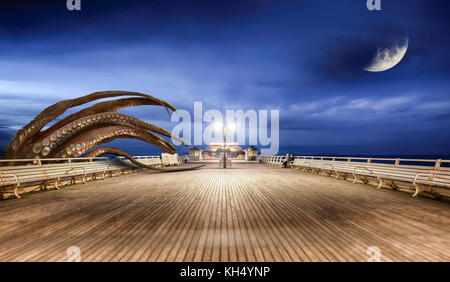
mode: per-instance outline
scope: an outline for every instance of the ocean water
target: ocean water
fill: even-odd
[[[450,154],[357,154],[345,153],[353,151],[351,147],[347,148],[338,148],[343,150],[342,151],[332,147],[326,148],[323,147],[319,148],[304,148],[304,150],[300,147],[294,146],[290,147],[281,147],[279,151],[279,155],[292,154],[299,156],[323,156],[346,157],[379,158],[386,158],[417,159],[422,159],[435,160],[439,159],[446,160],[450,160]],[[145,143],[145,142],[134,140],[117,140],[103,145],[112,146],[123,149],[132,155],[160,155],[163,151],[156,147]],[[188,150],[191,146],[186,147],[184,146],[177,146],[177,153],[181,155],[188,154]],[[413,165],[419,165],[434,166],[434,163],[424,162],[406,162]],[[0,146],[0,159],[3,155],[4,145],[2,149]],[[450,167],[450,164],[444,163],[442,167]],[[242,148],[246,148],[248,146],[241,146]],[[319,152],[329,152],[322,154]],[[329,153],[331,152],[338,152],[336,153]],[[200,147],[206,147],[205,145]],[[386,163],[392,163],[391,161]]]

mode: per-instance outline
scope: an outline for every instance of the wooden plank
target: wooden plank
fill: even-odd
[[[376,189],[370,186],[287,169],[276,168],[255,163],[251,164],[235,162],[233,167],[225,170],[212,163],[197,171],[162,173],[146,171],[51,191],[25,195],[22,199],[0,200],[0,261],[66,261],[69,257],[66,253],[68,246],[80,247],[82,261],[366,261],[369,257],[366,252],[368,246],[380,247],[382,261],[450,261],[450,207],[448,203],[424,198],[413,198],[402,192]]]

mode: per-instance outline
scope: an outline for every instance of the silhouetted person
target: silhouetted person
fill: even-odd
[[[290,162],[294,160],[294,156],[291,154],[292,155],[287,154],[284,162],[283,163],[283,167],[286,168],[287,168],[290,163]]]
[[[289,160],[290,157],[289,154],[286,154],[285,161],[284,159],[282,166],[283,164],[283,168],[287,168],[287,167]]]

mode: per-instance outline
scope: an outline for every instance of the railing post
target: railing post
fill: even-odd
[[[395,165],[396,167],[399,166],[400,162],[400,158],[397,158],[395,162]]]
[[[442,159],[438,159],[435,164],[434,169],[434,170],[438,170],[440,168],[442,161]]]

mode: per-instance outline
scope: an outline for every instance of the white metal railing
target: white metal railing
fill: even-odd
[[[58,163],[65,162],[63,163],[84,162],[102,161],[125,160],[127,158],[118,156],[112,157],[96,157],[86,158],[82,157],[74,158],[54,158],[32,159],[0,159],[0,169],[5,166],[9,166],[11,163],[14,167],[21,164],[24,165],[30,164],[41,165],[51,163]],[[134,159],[141,160],[150,160],[159,159],[160,161],[160,156],[156,155],[150,155],[148,156],[133,156]]]

